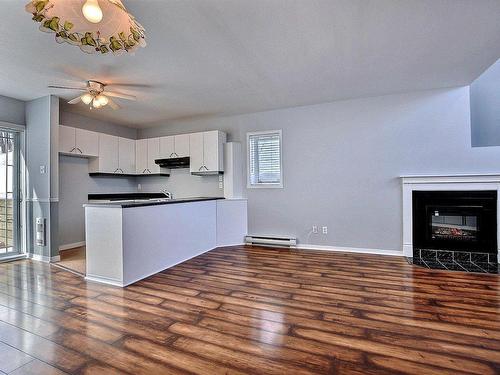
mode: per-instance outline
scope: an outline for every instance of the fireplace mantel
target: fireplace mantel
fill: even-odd
[[[500,173],[483,173],[485,174],[425,175],[406,175],[400,176],[402,186],[403,208],[403,228],[402,245],[404,257],[412,257],[413,253],[413,236],[412,232],[413,222],[413,215],[412,192],[415,190],[425,191],[466,190],[476,191],[483,190],[497,190],[500,197]],[[500,223],[500,198],[497,202],[497,223]],[[497,228],[497,239],[500,239],[500,224]],[[497,249],[500,255],[500,248]],[[500,244],[500,240],[496,242]]]

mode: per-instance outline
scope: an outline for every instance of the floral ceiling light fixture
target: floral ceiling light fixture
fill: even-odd
[[[55,33],[55,38],[58,43],[67,43],[78,46],[86,53],[97,53],[106,54],[110,52],[117,54],[125,52],[134,52],[137,48],[146,46],[144,29],[126,9],[120,0],[32,0],[26,6],[26,11],[32,14],[32,19],[40,24],[39,29],[44,32]]]

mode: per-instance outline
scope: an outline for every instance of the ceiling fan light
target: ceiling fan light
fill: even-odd
[[[81,96],[81,98],[82,102],[86,104],[87,105],[88,105],[92,102],[93,98],[91,94],[87,93]]]
[[[94,98],[92,102],[92,106],[97,109],[101,107],[101,105],[100,101],[96,98]]]
[[[103,106],[107,105],[109,101],[107,97],[104,95],[98,95],[96,99],[97,99],[101,106]]]
[[[82,7],[82,12],[85,18],[90,22],[95,24],[100,22],[101,21],[103,17],[103,13],[99,5],[97,0],[87,0]]]

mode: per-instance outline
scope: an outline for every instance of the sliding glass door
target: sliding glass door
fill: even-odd
[[[11,255],[19,254],[21,251],[21,229],[20,211],[20,133],[3,129],[0,129],[0,258]]]

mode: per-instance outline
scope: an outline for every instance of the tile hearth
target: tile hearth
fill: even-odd
[[[500,269],[497,260],[497,254],[479,253],[475,253],[460,251],[432,250],[431,249],[414,249],[414,258],[408,257],[406,258],[409,264],[420,266],[431,269],[435,269],[455,271],[500,274]]]

